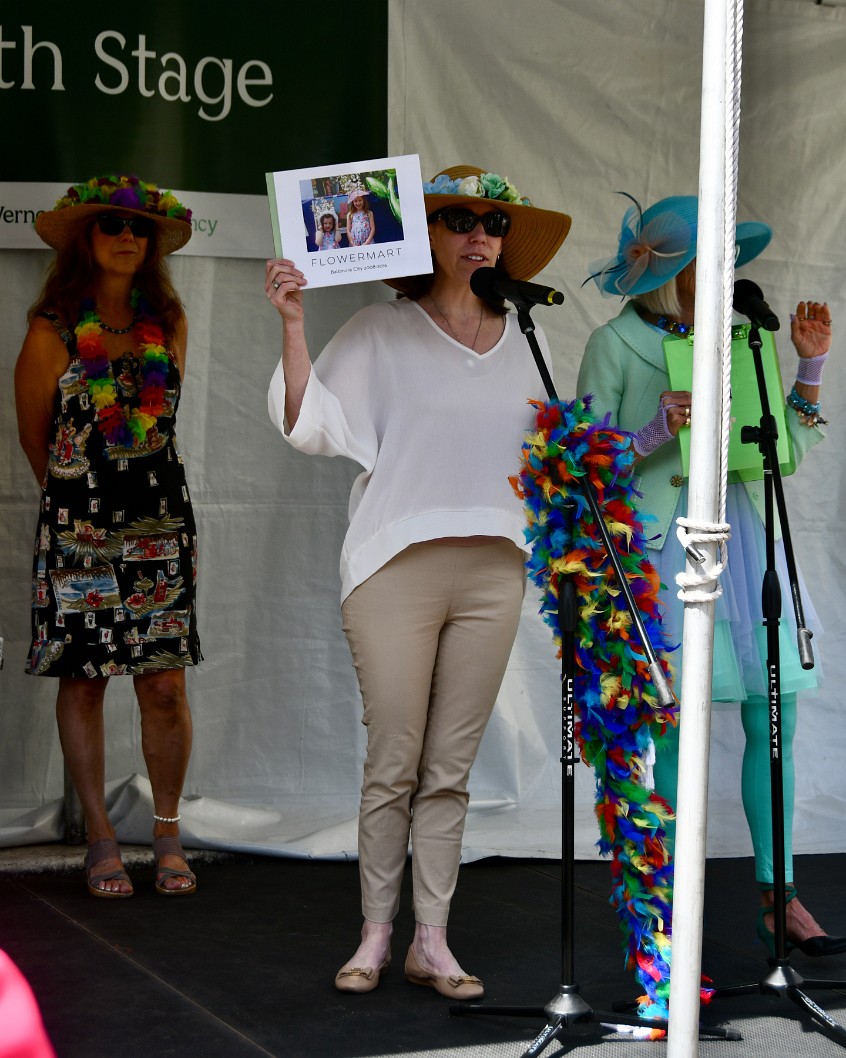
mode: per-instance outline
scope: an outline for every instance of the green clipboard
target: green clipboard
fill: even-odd
[[[757,445],[741,443],[741,428],[747,425],[758,426],[761,418],[761,406],[752,351],[748,344],[749,323],[732,327],[731,358],[731,431],[728,454],[729,482],[759,480],[763,478],[762,458]],[[785,399],[777,352],[771,331],[761,330],[761,356],[771,413],[775,419],[778,433],[777,452],[781,476],[791,475],[796,469],[792,443],[785,418]],[[684,337],[669,335],[662,340],[671,390],[692,390],[693,336]],[[679,432],[684,477],[689,477],[690,453],[690,430],[683,427]]]

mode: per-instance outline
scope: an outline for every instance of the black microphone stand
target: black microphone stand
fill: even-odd
[[[574,970],[574,835],[575,767],[579,760],[575,736],[575,633],[577,626],[576,589],[571,575],[561,575],[558,581],[558,618],[562,649],[562,911],[561,984],[557,993],[543,1006],[489,1006],[472,1002],[453,1004],[449,1009],[453,1015],[471,1014],[528,1017],[546,1017],[547,1023],[523,1054],[522,1058],[536,1058],[550,1043],[575,1024],[593,1023],[608,1027],[623,1025],[666,1031],[669,1023],[663,1019],[644,1019],[635,1014],[595,1010],[581,997]],[[665,707],[673,704],[674,700],[601,513],[594,488],[585,475],[580,478],[580,485],[598,529],[647,658],[648,666],[660,703]],[[536,365],[550,400],[557,401],[558,397],[535,335],[528,303],[510,298],[516,306],[519,326],[529,345]],[[727,1039],[741,1039],[740,1035],[727,1029],[703,1027],[701,1033]],[[571,516],[576,503],[571,500],[565,506]]]
[[[762,412],[759,427],[743,426],[741,432],[742,443],[757,443],[762,456],[765,503],[766,568],[762,586],[762,610],[767,642],[767,679],[770,721],[770,765],[774,884],[774,957],[768,960],[770,969],[758,982],[717,988],[713,998],[735,997],[753,994],[777,995],[790,1000],[805,1011],[817,1028],[840,1045],[846,1047],[846,1030],[808,996],[803,989],[846,989],[846,981],[805,979],[789,964],[786,930],[784,820],[779,629],[781,610],[781,589],[775,565],[775,530],[773,502],[774,494],[781,527],[792,600],[796,619],[799,657],[803,668],[810,669],[814,664],[810,633],[805,624],[777,452],[777,427],[770,408],[761,354],[761,339],[759,327],[753,321],[747,339],[753,355]]]

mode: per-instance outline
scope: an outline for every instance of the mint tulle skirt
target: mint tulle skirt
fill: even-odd
[[[766,671],[766,630],[763,625],[761,597],[766,558],[764,526],[743,485],[728,485],[726,520],[731,524],[731,538],[728,543],[728,568],[721,576],[722,596],[716,601],[712,698],[716,702],[741,702],[752,696],[767,698]],[[779,629],[781,693],[815,689],[820,681],[818,638],[823,631],[800,573],[799,581],[806,624],[814,634],[816,667],[810,670],[802,669],[798,654],[795,621],[782,540],[776,542],[776,568],[781,586],[782,606]],[[679,647],[669,655],[676,671],[675,691],[681,693],[683,603],[677,596],[676,574],[684,569],[684,553],[675,535],[675,519],[687,511],[687,488],[685,484],[681,489],[672,527],[662,550],[648,552],[664,584],[662,600],[665,605],[664,625],[672,643]]]

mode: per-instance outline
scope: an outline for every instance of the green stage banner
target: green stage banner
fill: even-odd
[[[0,114],[4,144],[0,162],[0,247],[43,246],[32,233],[31,210],[49,208],[69,184],[106,172],[127,171],[178,193],[197,216],[196,197],[206,229],[196,228],[188,252],[262,257],[272,245],[265,195],[265,172],[332,163],[344,157],[377,157],[387,154],[387,0],[364,0],[354,5],[328,0],[319,5],[291,2],[214,5],[196,0],[149,0],[144,4],[73,9],[54,3],[34,4],[29,0],[3,0],[0,27]],[[240,214],[246,224],[251,209],[266,229],[263,246],[248,254],[234,236]],[[57,191],[33,204],[31,192],[42,193],[54,184]]]

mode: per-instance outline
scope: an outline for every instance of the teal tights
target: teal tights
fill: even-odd
[[[773,888],[773,854],[770,776],[768,703],[764,697],[752,697],[741,703],[741,717],[746,739],[742,767],[742,799],[754,849],[756,878],[762,888]],[[784,693],[781,699],[785,866],[785,882],[793,882],[792,833],[794,790],[794,769],[792,748],[797,716],[797,697],[795,693]],[[678,728],[675,728],[658,754],[654,771],[656,792],[675,806],[678,780]],[[675,837],[675,824],[669,824],[668,837],[671,847]]]

